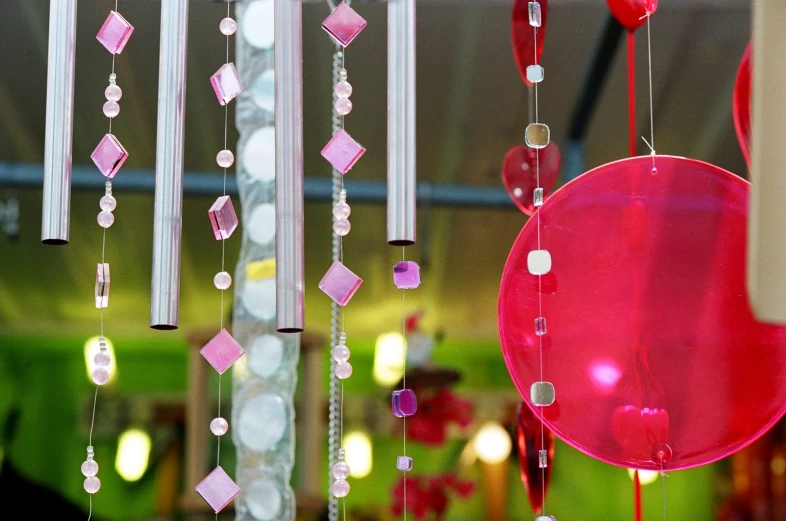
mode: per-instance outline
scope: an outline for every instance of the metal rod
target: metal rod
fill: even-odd
[[[275,0],[274,9],[275,111],[276,137],[276,192],[275,196],[276,228],[276,327],[279,332],[293,333],[304,331],[304,247],[303,224],[304,214],[303,133],[302,36],[302,5],[300,0]]]
[[[388,5],[388,135],[387,168],[388,199],[387,206],[387,240],[390,245],[410,245],[416,242],[416,33],[415,0],[389,0]]]
[[[63,245],[69,242],[73,117],[77,0],[51,0],[50,7],[48,55],[46,118],[41,238],[42,244]]]
[[[183,164],[186,85],[186,64],[188,25],[188,0],[162,0],[159,73],[154,223],[150,326],[154,329],[170,330],[178,328],[183,184]]]

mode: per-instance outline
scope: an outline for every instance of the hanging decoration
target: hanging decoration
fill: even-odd
[[[522,403],[517,407],[516,418],[516,444],[520,467],[520,476],[528,495],[529,502],[535,514],[540,514],[548,491],[554,457],[555,445],[555,439],[553,434],[549,429],[545,428],[526,403]]]
[[[635,31],[640,27],[647,22],[649,16],[657,10],[658,4],[658,0],[606,0],[612,14],[622,26],[631,32]]]
[[[751,44],[749,43],[743,55],[737,72],[733,96],[733,117],[735,129],[739,145],[749,169],[750,167],[751,111],[751,80],[752,76],[751,63]]]
[[[557,144],[552,141],[537,154],[535,149],[520,145],[515,146],[509,150],[503,161],[502,168],[502,181],[508,194],[519,209],[527,215],[531,216],[537,207],[534,198],[535,191],[539,177],[542,191],[543,202],[551,193],[559,175],[561,164],[561,155]],[[539,173],[536,174],[536,167]],[[543,203],[539,199],[538,203]]]
[[[527,67],[532,64],[532,57],[536,55],[536,62],[540,61],[543,50],[548,13],[548,0],[541,1],[541,25],[537,37],[533,35],[529,17],[529,0],[514,0],[511,22],[511,37],[513,53],[521,78],[528,87],[532,87],[534,83],[532,78],[527,76]]]
[[[400,516],[407,511],[412,512],[415,521],[442,521],[450,505],[451,496],[455,495],[460,499],[467,499],[475,492],[475,485],[472,481],[462,480],[450,473],[433,475],[416,475],[404,474],[394,485],[391,492],[392,496],[391,513],[395,516]]]

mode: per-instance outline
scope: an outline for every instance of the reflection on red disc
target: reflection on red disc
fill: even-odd
[[[665,469],[673,470],[706,464],[726,456],[756,439],[782,416],[786,408],[786,328],[759,324],[752,316],[745,289],[745,244],[749,183],[726,171],[699,161],[667,156],[646,156],[622,160],[596,168],[559,189],[540,209],[541,247],[551,252],[556,291],[537,293],[536,277],[527,272],[527,252],[537,248],[537,219],[530,219],[515,242],[504,269],[499,302],[499,328],[504,357],[512,378],[528,404],[530,384],[540,379],[539,342],[533,331],[540,297],[548,332],[543,338],[543,379],[555,384],[556,403],[543,409],[546,426],[571,445],[592,456],[615,465],[646,469],[661,469],[658,453],[663,455]]]
[[[750,159],[749,155],[751,128],[751,46],[749,42],[744,53],[737,73],[733,96],[733,118],[737,137],[742,153],[750,169]]]

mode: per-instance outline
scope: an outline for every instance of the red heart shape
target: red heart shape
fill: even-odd
[[[634,31],[646,22],[648,15],[652,14],[657,10],[658,4],[658,0],[607,0],[607,3],[613,15],[621,25],[630,31]]]
[[[526,85],[533,85],[526,77],[526,67],[534,64],[535,55],[534,40],[534,31],[529,22],[528,4],[530,0],[514,0],[511,24],[511,38],[514,57],[521,76]],[[548,9],[548,0],[539,0],[541,7],[541,25],[538,29],[537,38],[537,58],[539,63],[543,49]]]
[[[502,180],[508,194],[521,211],[528,215],[532,215],[535,210],[533,202],[533,191],[537,187],[536,166],[539,160],[540,184],[544,191],[544,198],[550,194],[555,184],[559,173],[561,162],[561,157],[558,147],[555,142],[550,142],[545,148],[541,149],[537,155],[536,150],[522,145],[515,146],[508,151],[503,161],[502,168]]]

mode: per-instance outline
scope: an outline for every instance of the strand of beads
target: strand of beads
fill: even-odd
[[[99,469],[99,465],[94,459],[94,450],[93,446],[87,446],[87,459],[81,464],[81,473],[85,476],[84,485],[84,489],[91,494],[95,494],[100,489],[101,483],[97,476]]]

